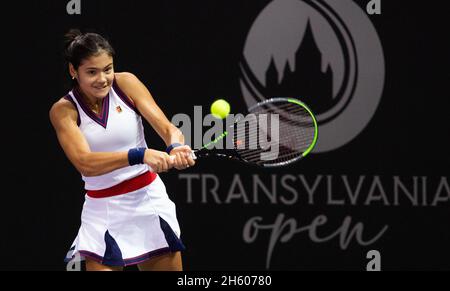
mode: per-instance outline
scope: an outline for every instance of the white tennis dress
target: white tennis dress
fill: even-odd
[[[168,197],[165,186],[157,174],[150,172],[148,165],[142,164],[122,168],[106,174],[94,177],[82,177],[85,183],[86,194],[81,217],[81,224],[78,234],[66,256],[66,262],[79,259],[83,260],[87,257],[104,265],[115,266],[125,266],[138,264],[155,256],[170,252],[174,252],[184,250],[184,246],[180,238],[180,230],[176,215],[175,205]],[[78,112],[78,124],[88,143],[92,152],[114,152],[127,151],[132,148],[141,147],[147,148],[141,117],[134,105],[114,81],[113,85],[108,95],[104,100],[101,113],[97,115],[87,106],[76,89],[72,90],[65,98],[73,103]]]

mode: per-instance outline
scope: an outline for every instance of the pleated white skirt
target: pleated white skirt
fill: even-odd
[[[180,239],[180,228],[177,220],[175,204],[168,197],[164,183],[158,176],[152,183],[138,190],[117,196],[102,198],[92,198],[86,195],[81,218],[82,222],[78,234],[66,256],[66,263],[75,260],[83,260],[87,257],[104,265],[113,266],[127,266],[141,263],[153,257],[170,252],[183,251],[185,247]]]

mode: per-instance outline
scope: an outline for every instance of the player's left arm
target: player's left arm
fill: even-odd
[[[131,100],[137,109],[145,119],[155,130],[164,141],[167,147],[168,146],[175,143],[179,143],[183,145],[185,141],[184,136],[180,130],[168,120],[163,112],[156,103],[150,92],[146,87],[134,74],[128,73],[116,73],[115,75],[117,84],[121,89]],[[185,165],[193,166],[195,163],[191,156],[191,148],[187,145],[183,146],[177,147],[171,151],[170,155],[176,155],[174,168],[180,169],[185,167]]]

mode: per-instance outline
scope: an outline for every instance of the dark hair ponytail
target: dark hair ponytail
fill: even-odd
[[[84,59],[97,55],[102,52],[106,52],[108,54],[112,57],[116,54],[113,48],[108,41],[102,36],[96,33],[81,33],[81,31],[77,29],[72,29],[65,34],[65,47],[64,54],[65,60],[73,65],[75,69],[79,69],[78,68]]]

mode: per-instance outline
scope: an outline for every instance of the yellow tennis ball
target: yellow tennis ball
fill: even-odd
[[[215,117],[221,119],[223,119],[227,117],[230,112],[230,104],[226,101],[222,99],[218,99],[220,100],[216,100],[211,106],[211,114]]]

